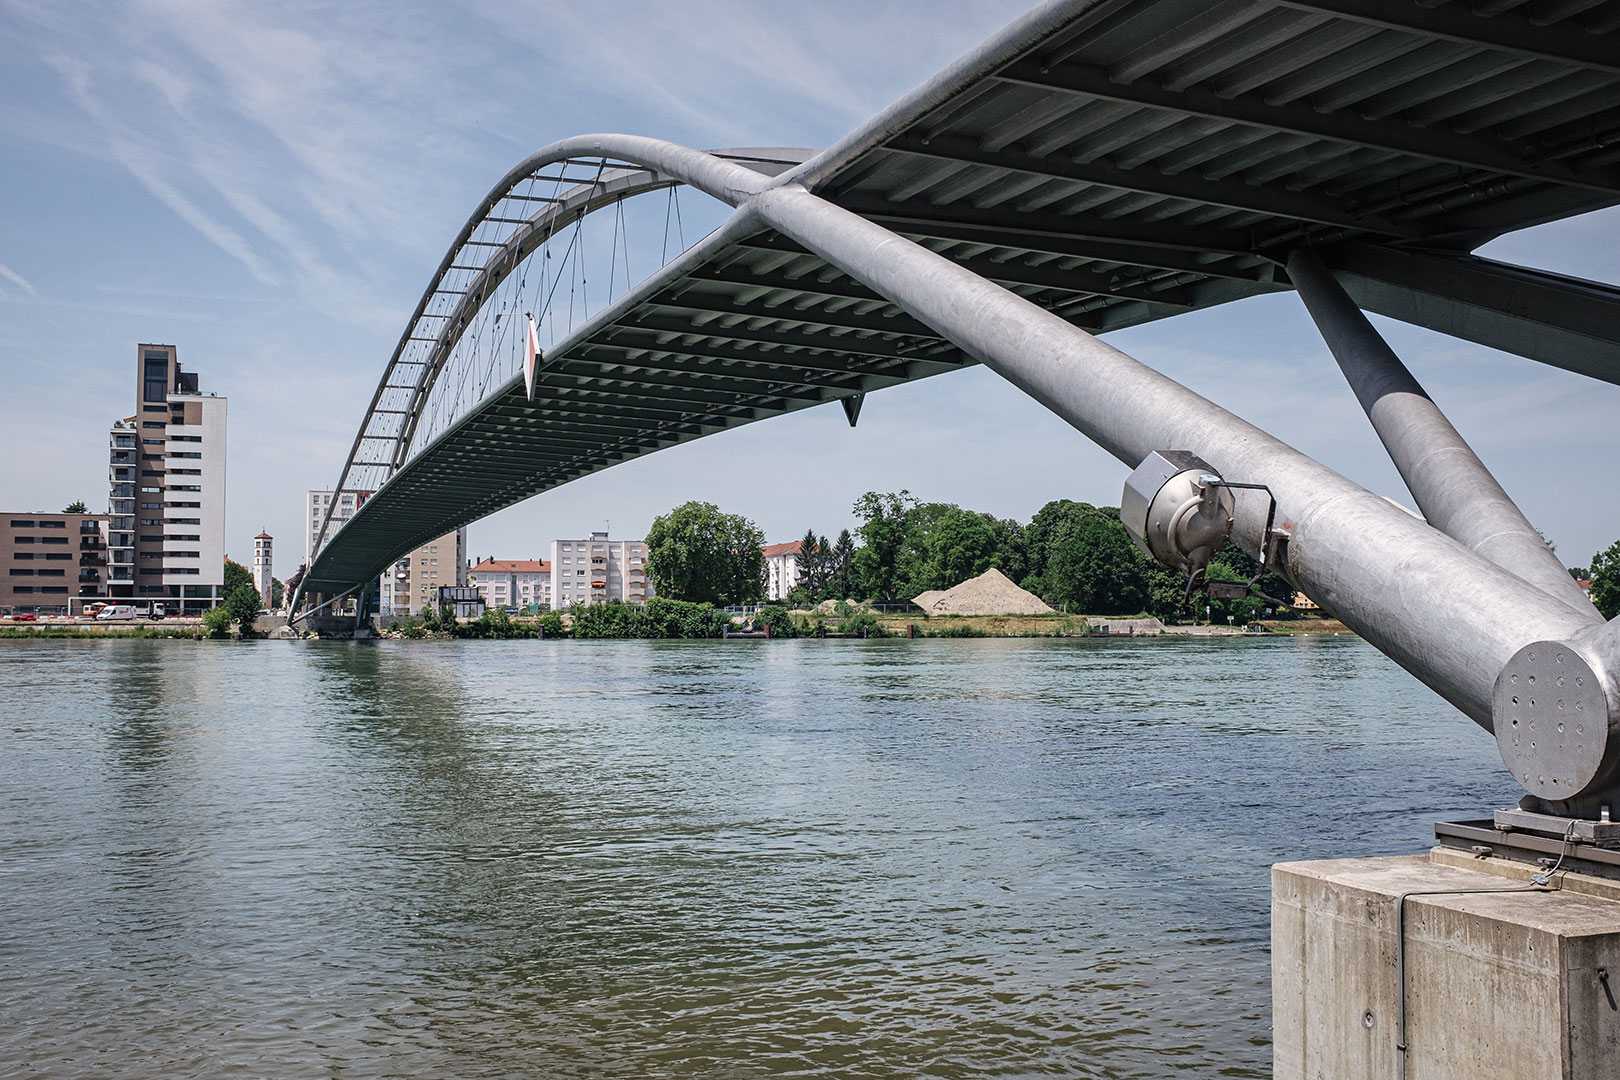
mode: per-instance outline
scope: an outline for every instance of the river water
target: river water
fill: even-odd
[[[0,640],[0,1074],[9,1076],[550,1077],[1269,1076],[1268,866],[1277,860],[1422,850],[1438,817],[1476,815],[1517,797],[1489,737],[1365,644],[1343,639],[344,643]]]

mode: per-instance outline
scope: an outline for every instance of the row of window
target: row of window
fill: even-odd
[[[36,543],[49,544],[67,544],[69,539],[65,536],[58,537],[54,536],[37,537],[33,536],[16,536],[13,539],[16,544],[32,544]]]
[[[37,576],[60,577],[65,576],[65,569],[51,569],[17,568],[9,568],[9,576]]]
[[[66,521],[38,521],[26,519],[11,519],[10,526],[14,528],[33,528],[31,527],[66,529]]]
[[[39,558],[50,561],[59,561],[70,560],[72,557],[70,553],[62,553],[48,552],[37,555],[32,552],[19,552],[14,554],[14,558],[18,560],[32,560]]]
[[[12,587],[12,592],[16,594],[66,594],[69,590],[64,586],[19,586]]]

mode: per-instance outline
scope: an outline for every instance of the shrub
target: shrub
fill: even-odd
[[[839,631],[849,636],[878,637],[888,637],[888,631],[872,612],[860,612],[839,622]]]
[[[756,624],[766,629],[770,636],[788,638],[798,636],[798,625],[790,615],[785,607],[778,605],[767,605],[758,612],[755,619]]]
[[[986,632],[971,624],[963,623],[945,625],[929,633],[929,636],[941,638],[974,638],[988,636]]]
[[[223,606],[216,606],[209,609],[204,613],[203,622],[210,637],[223,638],[229,635],[233,619],[232,615],[229,609]]]

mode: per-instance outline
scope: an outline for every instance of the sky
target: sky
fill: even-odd
[[[286,577],[302,559],[305,491],[333,486],[383,366],[449,241],[486,191],[518,160],[554,139],[599,130],[651,135],[694,146],[827,146],[1027,10],[1024,0],[940,0],[569,4],[538,0],[254,4],[227,0],[134,0],[118,3],[0,0],[0,367],[10,391],[0,401],[14,467],[0,479],[0,509],[51,511],[79,498],[98,511],[107,505],[107,425],[132,412],[136,343],[172,343],[204,389],[229,397],[227,552],[243,560],[261,528],[277,537],[276,574]],[[641,536],[653,517],[690,498],[754,519],[772,542],[853,526],[852,504],[864,492],[897,490],[1025,521],[1052,498],[1116,505],[1127,469],[982,367],[870,394],[854,431],[835,403],[707,438],[589,476],[471,525],[468,546],[477,557],[540,558],[550,541],[608,527],[616,537]],[[1569,566],[1620,538],[1620,512],[1593,488],[1620,445],[1620,388],[1377,317],[1373,320]],[[1412,504],[1297,298],[1289,294],[1261,297],[1109,335],[1107,340],[1374,490]],[[1620,283],[1620,209],[1499,237],[1479,254],[1613,284]]]

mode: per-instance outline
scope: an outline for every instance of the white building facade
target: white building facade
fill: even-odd
[[[309,566],[321,543],[320,532],[328,507],[333,504],[334,493],[329,490],[307,492],[305,519],[306,535],[304,565]],[[328,534],[335,533],[342,523],[352,516],[370,493],[345,492],[338,500],[332,518]]]
[[[766,596],[772,600],[782,600],[800,583],[798,560],[801,548],[800,540],[787,543],[762,546],[766,571]]]
[[[611,541],[606,532],[593,532],[589,538],[577,540],[553,540],[550,546],[551,601],[554,608],[561,610],[577,604],[603,603],[615,600],[627,603],[643,603],[656,594],[646,572],[647,544],[638,540]]]
[[[551,608],[552,586],[551,564],[543,560],[501,560],[492,558],[476,562],[468,572],[467,585],[477,589],[488,610],[537,607],[543,610]]]

